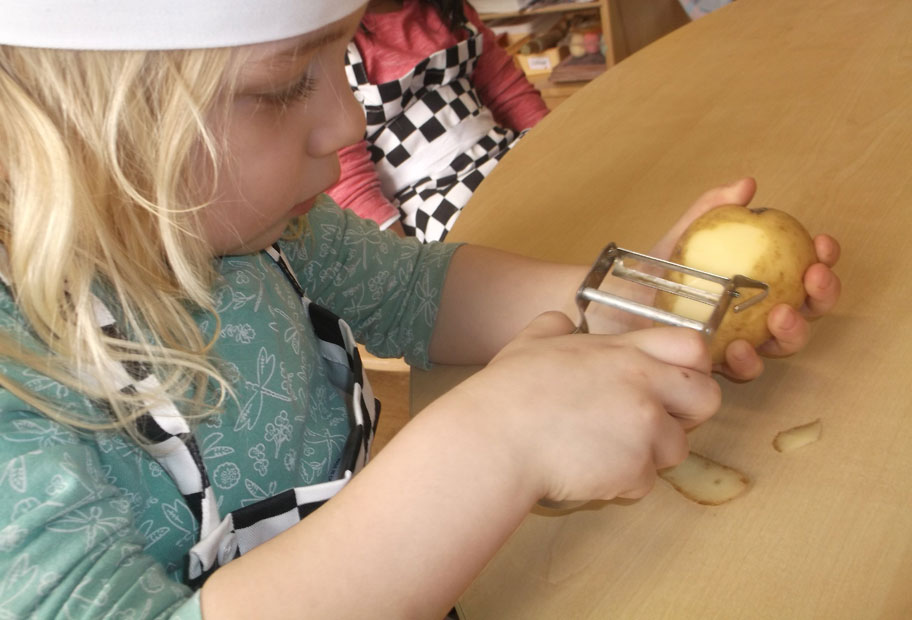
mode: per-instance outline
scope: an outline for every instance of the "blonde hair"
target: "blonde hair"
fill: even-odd
[[[206,122],[230,86],[237,64],[230,48],[157,52],[80,52],[0,46],[0,241],[9,255],[8,275],[17,304],[41,345],[25,349],[16,334],[0,333],[0,357],[30,367],[94,399],[108,402],[114,415],[110,425],[131,431],[132,422],[143,410],[137,398],[121,393],[102,369],[113,362],[140,361],[151,364],[163,388],[159,396],[169,396],[185,414],[199,415],[219,405],[230,389],[208,356],[218,330],[208,339],[194,320],[192,312],[214,311],[209,292],[213,278],[212,253],[200,236],[195,215],[211,196],[220,146]],[[108,427],[97,419],[76,418],[7,377],[0,377],[0,385],[51,417],[80,428]],[[128,340],[116,340],[101,333],[92,308],[92,289],[102,287]]]

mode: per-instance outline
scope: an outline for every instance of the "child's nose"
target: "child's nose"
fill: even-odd
[[[310,152],[314,156],[323,156],[335,153],[342,148],[358,142],[364,138],[366,125],[364,109],[353,93],[344,74],[344,70],[339,70],[331,83],[331,88],[327,89],[327,96],[322,110],[323,114],[311,136]]]
[[[344,146],[356,143],[364,138],[366,127],[366,121],[365,112],[363,106],[363,97],[358,93],[353,93],[349,90],[350,95],[344,98],[346,102],[346,117],[347,117],[345,142]]]

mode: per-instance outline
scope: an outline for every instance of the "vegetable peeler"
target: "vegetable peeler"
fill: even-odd
[[[735,275],[729,278],[621,248],[612,242],[603,249],[577,291],[576,300],[580,315],[580,322],[576,331],[583,334],[589,331],[585,312],[592,301],[629,312],[661,323],[693,329],[711,338],[719,326],[733,299],[742,297],[741,289],[757,289],[757,293],[731,307],[734,312],[740,312],[763,300],[768,295],[768,284],[742,275]],[[608,275],[613,276],[712,306],[713,310],[705,322],[663,310],[603,291],[598,288]],[[659,275],[645,271],[640,266],[658,267],[662,273],[677,272],[719,285],[717,292],[673,281]]]
[[[768,293],[768,284],[742,275],[735,275],[729,278],[621,248],[612,242],[603,249],[577,291],[576,300],[581,319],[575,333],[589,333],[588,325],[585,313],[592,301],[626,311],[661,323],[693,329],[702,333],[707,339],[711,338],[719,326],[733,299],[743,297],[739,289],[756,289],[756,293],[732,307],[733,312],[739,312],[754,305],[764,299]],[[702,321],[666,311],[600,290],[599,286],[609,275],[712,306],[713,310],[706,320]],[[718,290],[714,291],[672,281],[656,273],[678,272],[717,285]],[[537,504],[546,508],[561,510],[573,509],[587,503],[586,501],[554,501],[543,498]],[[648,272],[642,267],[654,267],[655,274]]]

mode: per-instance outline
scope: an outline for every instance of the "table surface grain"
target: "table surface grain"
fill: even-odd
[[[608,240],[644,252],[703,190],[750,174],[760,186],[753,204],[792,212],[813,232],[828,231],[842,242],[843,299],[834,314],[815,323],[812,344],[795,358],[769,361],[764,376],[748,384],[724,383],[721,413],[691,434],[691,448],[746,473],[753,483],[745,496],[715,508],[689,502],[661,480],[652,494],[637,502],[601,502],[558,516],[533,511],[463,596],[459,606],[466,619],[603,618],[910,618],[912,614],[912,293],[910,282],[912,211],[912,3],[908,0],[738,0],[641,50],[579,91],[530,132],[482,185],[449,237],[559,261],[588,264]],[[469,371],[458,368],[440,368],[412,376],[412,406],[415,411]],[[794,452],[779,454],[770,445],[777,432],[819,418],[823,421],[821,441]]]

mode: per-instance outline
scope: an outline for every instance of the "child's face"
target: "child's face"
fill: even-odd
[[[226,118],[215,120],[216,131],[224,137],[228,151],[222,161],[215,202],[205,208],[201,215],[204,234],[218,255],[241,254],[260,250],[277,241],[291,219],[304,213],[312,207],[314,198],[333,184],[339,177],[338,150],[363,138],[365,123],[363,110],[353,96],[344,72],[345,49],[359,22],[363,11],[357,11],[347,18],[318,31],[282,41],[251,46],[242,66],[237,87]]]

